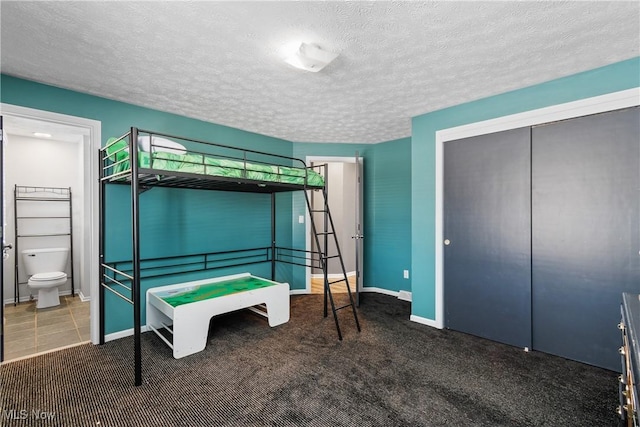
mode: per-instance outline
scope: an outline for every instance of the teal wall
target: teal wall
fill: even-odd
[[[143,258],[256,247],[266,247],[271,245],[270,195],[167,189],[154,189],[140,194],[141,232],[141,252]],[[293,146],[291,142],[141,107],[2,75],[0,82],[0,102],[97,120],[102,123],[102,144],[111,136],[121,136],[132,126],[197,139],[288,156],[292,156]],[[106,241],[107,261],[131,259],[130,187],[110,185],[107,191],[107,213],[106,222],[109,235]],[[292,195],[284,193],[277,196],[277,240],[279,245],[291,246],[292,236],[291,219]],[[132,327],[129,305],[107,292],[107,333]],[[263,264],[221,271],[220,274],[247,271],[270,278],[270,264]],[[294,287],[305,287],[305,282],[293,282],[291,265],[279,264],[276,279],[289,282]],[[143,291],[148,287],[164,284],[162,279],[144,282]],[[199,278],[195,275],[184,280]],[[169,276],[164,282],[175,279]]]
[[[122,135],[132,126],[197,139],[295,157],[320,156],[353,157],[357,150],[364,159],[364,258],[364,285],[394,291],[411,289],[410,280],[402,279],[402,270],[409,269],[411,256],[410,190],[411,139],[407,138],[378,144],[342,144],[294,143],[232,128],[25,80],[5,75],[0,75],[0,102],[101,121],[103,146],[108,137]],[[144,258],[176,255],[270,245],[270,196],[238,193],[224,193],[193,190],[155,189],[141,194],[141,251]],[[109,234],[106,240],[106,254],[109,261],[131,259],[130,191],[128,186],[108,186],[106,221]],[[277,194],[277,240],[279,245],[305,248],[305,226],[297,221],[298,215],[305,215],[306,207],[303,194],[299,192]],[[132,327],[130,306],[107,292],[107,311],[118,315],[107,316],[107,334]],[[280,263],[277,270],[277,280],[288,281],[293,289],[303,289],[305,285],[305,269]],[[248,271],[269,278],[270,266],[265,264],[221,271],[220,274]],[[169,283],[174,277],[143,282],[143,289]],[[201,278],[194,274],[190,279]]]
[[[157,131],[300,158],[311,156],[353,157],[357,150],[364,159],[365,235],[364,244],[364,285],[393,291],[410,290],[413,295],[412,314],[428,319],[435,318],[435,131],[640,86],[640,57],[556,80],[418,116],[412,119],[412,137],[375,144],[341,144],[295,143],[210,123],[28,81],[4,75],[0,76],[0,102],[98,120],[102,122],[102,139],[123,134],[132,125]],[[142,249],[145,256],[165,255],[270,245],[269,216],[261,214],[270,206],[268,196],[196,191],[154,190],[142,194]],[[108,256],[121,259],[130,255],[129,234],[130,230],[128,186],[109,189],[110,199],[107,224],[114,237],[108,241]],[[304,249],[305,226],[296,221],[306,211],[304,197],[301,193],[278,194],[278,243]],[[113,332],[131,327],[130,307],[111,296],[107,302],[109,311],[118,315],[108,317],[107,332]],[[277,279],[289,281],[293,289],[302,289],[304,285],[304,268],[279,265]],[[268,275],[267,266],[248,269],[255,274]],[[404,269],[410,270],[410,279],[402,279]]]
[[[303,158],[310,156],[355,157],[356,150],[363,159],[364,173],[363,189],[364,193],[364,207],[363,250],[364,254],[363,279],[364,286],[381,288],[390,291],[411,290],[411,280],[402,278],[403,270],[410,270],[411,262],[411,138],[405,138],[376,144],[362,144],[304,143],[294,145],[294,157]],[[304,225],[296,225],[294,231],[294,244],[298,247],[304,247],[305,231]],[[294,216],[303,215],[306,208],[303,195],[294,195]],[[296,274],[305,274],[302,270]]]
[[[546,107],[628,89],[640,86],[640,56],[625,61],[529,87],[463,104],[415,117],[412,121],[411,149],[412,153],[411,184],[411,228],[413,239],[411,244],[412,268],[413,275],[412,284],[412,314],[427,319],[435,320],[435,132],[439,130]]]
[[[368,252],[365,282],[368,274],[373,279],[366,285],[394,291],[411,291],[411,241],[411,137],[377,144],[373,148],[373,159],[368,163],[369,171],[365,175],[373,185],[373,191],[369,193],[370,200],[367,205],[369,213],[365,227],[365,242],[369,241],[365,248]],[[403,270],[410,270],[409,279],[403,278]]]

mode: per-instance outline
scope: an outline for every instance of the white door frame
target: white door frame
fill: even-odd
[[[411,316],[412,320],[442,329],[444,325],[444,315],[443,238],[443,144],[447,141],[488,134],[522,127],[531,126],[611,111],[640,105],[640,87],[603,95],[506,116],[456,127],[436,131],[435,136],[435,197],[436,201],[435,224],[435,267],[436,319],[434,320]]]
[[[98,151],[101,145],[101,125],[100,121],[8,104],[0,102],[0,115],[29,119],[82,128],[86,132],[85,141],[89,146],[85,146],[83,152],[85,170],[84,179],[85,193],[83,211],[84,222],[83,227],[84,231],[84,258],[87,266],[81,266],[80,280],[84,283],[89,282],[91,295],[90,308],[90,325],[91,341],[95,344],[99,344],[98,287],[98,233],[99,227],[98,220],[98,182],[99,178],[98,169]]]
[[[323,162],[340,163],[347,163],[356,164],[356,157],[316,156],[306,156],[305,161],[307,165],[311,165],[313,163]],[[310,214],[308,209],[305,204],[305,250],[309,252],[311,249],[311,241],[310,236],[311,232],[310,219]],[[305,267],[305,289],[302,293],[311,293],[311,267]],[[364,266],[360,266],[361,270]]]

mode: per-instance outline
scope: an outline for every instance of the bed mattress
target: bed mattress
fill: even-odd
[[[318,187],[324,186],[324,180],[321,175],[310,169],[235,160],[200,154],[192,153],[179,154],[174,152],[160,151],[151,153],[139,150],[138,159],[139,167],[158,170],[232,178],[248,179],[257,181],[303,185]],[[113,167],[113,174],[125,171],[130,168],[128,151],[121,150],[114,155],[116,163]],[[110,151],[114,153],[119,147],[117,142]],[[111,144],[116,139],[110,138],[107,144]]]

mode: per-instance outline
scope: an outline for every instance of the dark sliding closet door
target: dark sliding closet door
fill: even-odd
[[[444,274],[445,327],[520,347],[530,347],[531,333],[531,316],[530,165],[530,129],[526,128],[446,142],[444,146]]]
[[[590,116],[534,127],[532,131],[532,290],[533,344],[534,349],[617,371],[620,367],[620,357],[617,350],[620,345],[620,333],[615,329],[620,317],[621,292],[640,292],[639,220],[640,204],[640,109],[635,108]]]

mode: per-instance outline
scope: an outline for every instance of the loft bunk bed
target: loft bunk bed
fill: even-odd
[[[141,352],[141,303],[141,280],[261,263],[271,263],[271,281],[275,281],[277,262],[319,268],[324,272],[324,316],[327,317],[327,304],[331,306],[339,340],[343,338],[336,311],[351,308],[358,332],[360,327],[354,302],[327,201],[327,192],[323,175],[300,159],[145,130],[132,127],[127,133],[117,138],[110,138],[99,151],[100,176],[99,209],[100,230],[99,235],[99,305],[100,345],[105,343],[105,298],[107,291],[133,305],[134,356],[135,362],[135,386],[142,384]],[[155,187],[258,193],[271,194],[271,246],[169,256],[162,258],[143,259],[140,249],[140,194]],[[311,228],[316,244],[316,251],[276,246],[276,193],[303,191],[309,212],[322,212],[321,228],[317,227],[311,213]],[[131,260],[106,260],[105,241],[108,232],[105,219],[106,185],[125,185],[131,188]],[[337,307],[330,289],[333,284],[346,285],[349,303]],[[308,190],[318,190],[325,200],[322,209],[312,209]],[[338,261],[342,269],[341,279],[328,281],[328,263]],[[171,338],[151,327],[169,346]],[[173,334],[170,325],[166,325],[169,335]],[[250,307],[254,311],[259,312],[259,307]]]

